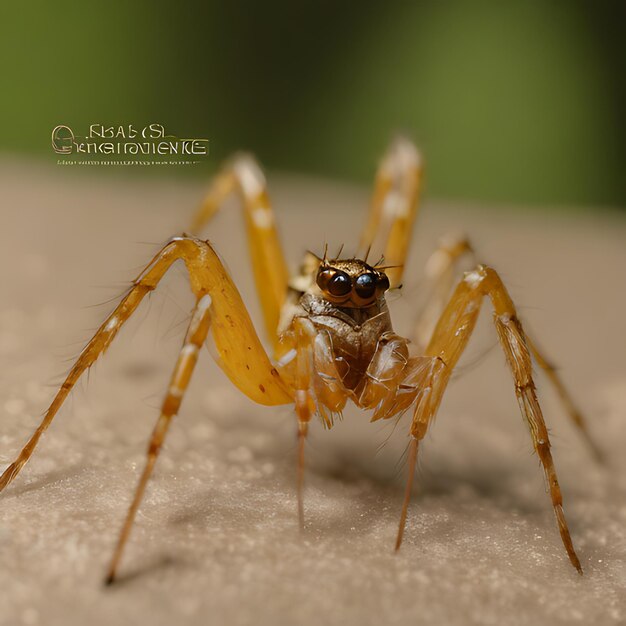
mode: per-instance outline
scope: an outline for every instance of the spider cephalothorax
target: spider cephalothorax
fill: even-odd
[[[298,341],[297,336],[303,333],[314,340],[313,363],[310,374],[318,391],[315,399],[316,413],[321,416],[326,425],[332,425],[334,418],[326,416],[340,413],[346,399],[351,399],[359,406],[360,392],[369,380],[366,373],[373,364],[373,358],[381,343],[381,339],[393,331],[389,312],[384,294],[389,287],[389,280],[383,269],[378,269],[357,258],[346,259],[318,260],[318,266],[306,290],[294,294],[294,303],[285,307],[282,323],[281,346],[291,350],[279,363],[282,375],[289,379],[295,379],[297,368],[294,346]],[[331,357],[322,365],[322,345]],[[337,397],[328,391],[339,387],[344,390]]]

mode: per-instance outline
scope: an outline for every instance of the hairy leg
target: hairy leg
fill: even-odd
[[[174,262],[181,260],[187,267],[192,291],[198,300],[207,294],[211,296],[212,333],[220,359],[219,364],[234,384],[254,401],[268,405],[286,404],[293,402],[292,394],[273,367],[262,346],[239,294],[236,288],[213,249],[208,243],[191,237],[182,237],[173,239],[164,246],[135,281],[114,311],[109,315],[83,350],[55,396],[41,423],[24,447],[14,462],[9,465],[0,478],[0,492],[12,481],[30,458],[41,437],[50,425],[61,406],[80,377],[107,349],[122,326],[137,308],[147,293],[155,289],[161,279]]]
[[[298,422],[298,457],[297,476],[298,508],[300,527],[304,527],[303,489],[304,479],[304,449],[310,421],[315,414],[319,415],[325,427],[331,429],[335,420],[341,413],[348,399],[355,396],[344,386],[343,378],[347,370],[339,371],[339,366],[346,365],[344,360],[336,358],[328,332],[317,328],[311,320],[303,317],[295,317],[287,331],[282,336],[283,357],[277,364],[282,377],[295,392],[295,409]]]
[[[413,225],[417,212],[422,176],[422,158],[414,144],[406,137],[398,136],[390,145],[378,169],[368,220],[360,240],[359,250],[362,257],[366,255],[371,247],[380,248],[384,256],[385,264],[391,266],[387,271],[391,286],[396,288],[401,282],[404,265],[409,249]]]
[[[427,288],[429,297],[415,324],[414,340],[421,351],[425,349],[439,319],[449,299],[455,282],[460,272],[462,262],[469,260],[475,266],[475,253],[468,239],[461,236],[445,236],[439,246],[428,259],[426,267]],[[538,348],[527,332],[525,332],[526,342],[537,364],[545,373],[563,405],[567,414],[582,437],[597,462],[603,462],[603,453],[591,436],[585,419],[560,377],[556,369]]]
[[[604,463],[605,459],[603,452],[591,435],[586,420],[574,401],[571,395],[562,381],[555,367],[551,363],[537,347],[534,341],[526,333],[526,342],[535,360],[539,366],[545,373],[553,387],[556,391],[567,413],[588,447],[597,462]]]
[[[113,584],[120,560],[148,481],[151,475],[172,419],[178,412],[189,383],[198,358],[199,351],[205,341],[210,328],[211,318],[210,307],[212,298],[208,295],[203,295],[195,306],[185,339],[177,360],[161,410],[160,416],[153,431],[147,453],[147,461],[123,525],[109,569],[106,580],[107,584]]]
[[[244,212],[248,243],[258,296],[261,303],[268,339],[276,346],[278,325],[281,309],[286,296],[289,273],[277,232],[274,216],[267,190],[265,178],[259,165],[251,155],[239,154],[230,159],[215,177],[203,202],[193,220],[192,233],[197,235],[219,209],[226,197],[236,192],[241,200]]]
[[[500,342],[513,376],[516,394],[522,415],[528,424],[534,448],[542,465],[562,541],[573,566],[582,574],[582,569],[574,548],[562,507],[562,496],[550,448],[549,436],[538,400],[532,374],[530,351],[513,303],[498,274],[489,267],[479,266],[476,270],[467,273],[458,286],[439,320],[425,355],[437,360],[437,367],[433,368],[426,393],[418,396],[411,428],[411,434],[416,443],[412,444],[415,451],[408,469],[410,478],[414,472],[418,441],[423,439],[436,413],[453,370],[465,348],[476,323],[483,297],[489,295],[494,311],[494,321]],[[397,548],[401,541],[410,491],[407,491],[403,507],[403,516],[398,534]]]
[[[304,510],[303,495],[304,479],[305,445],[310,420],[315,413],[316,407],[312,390],[312,380],[314,373],[313,336],[314,330],[311,322],[302,318],[295,318],[293,325],[294,348],[296,352],[295,359],[295,378],[294,382],[295,394],[295,408],[298,421],[298,450],[297,483],[298,514],[300,530],[304,530]]]
[[[428,258],[425,269],[425,285],[426,297],[423,308],[418,314],[413,333],[413,339],[421,352],[426,348],[439,318],[450,296],[455,283],[458,278],[458,271],[462,261],[469,258],[471,268],[476,265],[473,249],[468,239],[462,236],[448,235],[442,238],[434,252]]]

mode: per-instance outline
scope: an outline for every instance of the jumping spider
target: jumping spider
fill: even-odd
[[[448,240],[433,255],[429,264],[436,295],[420,320],[412,343],[394,332],[384,293],[400,284],[417,207],[422,173],[421,155],[409,140],[401,137],[392,142],[378,170],[368,222],[360,240],[358,258],[329,257],[326,249],[321,257],[307,251],[298,274],[290,278],[278,238],[264,177],[251,155],[237,155],[217,174],[194,221],[192,232],[198,233],[230,193],[237,192],[242,200],[255,280],[273,353],[271,360],[261,343],[238,291],[210,243],[187,234],[170,240],[148,264],[81,353],[31,438],[0,478],[0,491],[17,476],[80,376],[104,353],[122,326],[175,262],[184,261],[196,301],[189,326],[149,445],[146,464],[120,534],[106,580],[113,581],[140,502],[173,416],[178,412],[201,349],[210,331],[216,347],[219,365],[236,387],[253,401],[268,406],[294,404],[298,427],[297,495],[300,527],[304,526],[303,487],[305,441],[310,420],[317,414],[329,429],[348,401],[373,412],[372,420],[389,419],[412,410],[408,459],[408,477],[395,548],[399,548],[402,540],[419,445],[436,414],[448,382],[474,328],[484,296],[491,300],[498,338],[512,372],[517,399],[545,475],[561,538],[572,565],[582,573],[562,508],[562,497],[550,449],[549,436],[537,398],[531,370],[531,354],[553,383],[575,424],[595,451],[582,418],[553,369],[523,331],[514,305],[496,270],[478,264],[452,289],[453,270],[462,256],[474,254],[465,239]],[[368,253],[374,243],[384,250],[384,261],[368,265]]]

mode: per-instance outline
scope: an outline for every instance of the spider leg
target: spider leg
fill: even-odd
[[[192,233],[197,235],[219,209],[226,197],[235,192],[240,196],[244,212],[248,242],[257,292],[262,308],[267,335],[275,348],[277,343],[277,330],[281,309],[286,297],[289,273],[279,239],[263,172],[254,158],[248,154],[240,154],[233,157],[214,178],[207,194],[192,223]]]
[[[426,264],[426,276],[430,295],[415,324],[414,341],[422,350],[426,347],[438,320],[450,296],[455,281],[463,261],[469,259],[475,266],[475,253],[468,239],[464,237],[454,236],[445,236],[438,247],[431,255]],[[597,462],[604,463],[604,458],[601,450],[591,436],[585,419],[560,377],[556,369],[538,348],[527,332],[525,332],[526,342],[537,364],[545,373],[564,407],[567,414],[582,437]]]
[[[418,201],[422,177],[422,159],[417,149],[409,139],[403,136],[398,136],[393,140],[381,162],[376,176],[374,190],[368,220],[360,239],[359,249],[362,258],[372,246],[379,247],[383,254],[386,265],[391,266],[386,272],[392,287],[396,287],[400,284],[403,272],[403,268],[408,252],[413,224],[418,208]]]
[[[313,324],[302,318],[295,318],[293,325],[296,355],[295,360],[295,408],[298,421],[298,449],[297,482],[298,515],[300,530],[304,530],[304,510],[303,495],[304,479],[305,445],[309,423],[316,410],[314,398],[311,392],[312,378],[314,374],[312,338],[311,333]]]
[[[315,374],[315,363],[314,344],[316,331],[312,322],[303,318],[295,318],[293,322],[293,342],[295,350],[295,370],[292,384],[295,390],[295,409],[298,422],[298,453],[297,476],[297,490],[299,529],[304,530],[304,509],[303,494],[304,480],[305,446],[309,423],[317,408],[313,388],[313,381]]]
[[[450,297],[459,268],[463,260],[469,257],[473,267],[476,265],[474,252],[468,238],[451,235],[442,238],[438,246],[428,259],[425,267],[426,283],[425,290],[427,294],[424,306],[418,315],[414,328],[413,339],[421,351],[425,349],[441,314]]]
[[[198,359],[198,354],[208,334],[211,322],[211,315],[210,311],[211,299],[210,295],[204,295],[196,303],[183,345],[179,354],[161,410],[160,416],[153,431],[147,453],[147,461],[136,490],[134,498],[128,510],[109,569],[105,584],[112,584],[138,509],[172,419],[178,412]]]
[[[534,341],[526,333],[526,342],[539,367],[543,370],[556,391],[569,417],[586,443],[589,449],[598,463],[605,463],[605,458],[603,452],[592,437],[589,431],[586,419],[578,408],[569,392],[562,381],[555,367],[547,360],[542,352],[537,347]]]
[[[282,379],[286,381],[289,387],[295,390],[295,409],[298,422],[298,454],[297,477],[298,513],[300,529],[304,529],[304,509],[303,498],[305,445],[310,420],[317,413],[327,429],[332,427],[336,416],[341,414],[348,398],[352,396],[350,391],[345,388],[342,377],[337,367],[338,361],[333,351],[332,343],[327,331],[318,329],[311,320],[303,317],[295,317],[289,328],[282,336],[284,355],[278,364]]]
[[[83,350],[58,391],[39,426],[23,448],[15,461],[8,466],[0,478],[0,492],[12,481],[30,458],[36,446],[81,375],[106,351],[121,327],[136,309],[146,294],[154,290],[163,276],[175,261],[182,260],[187,268],[193,293],[199,299],[208,294],[212,300],[212,322],[211,329],[219,357],[219,364],[230,379],[244,394],[260,404],[273,405],[292,403],[293,399],[290,392],[271,363],[261,344],[239,293],[212,247],[206,242],[190,237],[177,237],[167,243],[134,282],[129,291],[100,327]]]
[[[562,541],[572,564],[580,574],[582,569],[574,548],[562,507],[562,496],[550,448],[549,436],[538,400],[532,374],[530,351],[513,303],[498,274],[491,268],[479,265],[476,270],[466,273],[465,277],[459,284],[440,318],[426,351],[426,356],[432,357],[435,365],[432,370],[426,391],[418,396],[410,432],[415,442],[411,444],[410,461],[408,471],[411,478],[414,473],[418,447],[435,415],[452,372],[465,348],[476,323],[483,297],[489,295],[494,311],[494,321],[499,339],[514,378],[515,390],[520,410],[528,425],[534,448],[542,465]],[[396,548],[400,547],[410,492],[406,492]]]

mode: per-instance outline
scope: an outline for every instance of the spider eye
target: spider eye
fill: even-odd
[[[378,287],[383,291],[389,290],[390,286],[389,280],[388,278],[385,274],[381,274],[378,280]]]
[[[326,268],[319,271],[316,281],[321,290],[332,296],[342,298],[346,296],[351,292],[352,286],[352,281],[346,272],[332,268]]]
[[[377,279],[376,275],[370,273],[361,274],[356,280],[355,291],[359,297],[366,300],[371,298],[375,294]]]
[[[334,296],[340,297],[348,295],[352,288],[351,281],[348,275],[338,270],[328,282],[326,288],[329,293]]]

